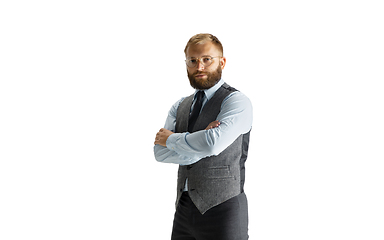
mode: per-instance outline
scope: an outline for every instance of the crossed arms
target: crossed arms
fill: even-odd
[[[162,127],[156,135],[155,141],[154,143],[155,145],[158,144],[164,147],[168,147],[166,146],[166,142],[168,138],[173,132],[168,130]],[[217,120],[216,120],[212,122],[204,129],[207,130],[218,127],[220,124],[221,123]]]
[[[234,92],[227,97],[222,103],[220,112],[217,117],[217,120],[209,124],[206,129],[192,133],[174,133],[177,110],[179,105],[183,99],[180,100],[174,104],[168,114],[165,126],[156,134],[154,150],[156,160],[165,163],[172,163],[184,165],[188,165],[196,162],[203,158],[214,155],[218,155],[237,139],[237,137],[250,131],[252,125],[253,117],[252,106],[250,100],[240,92]]]

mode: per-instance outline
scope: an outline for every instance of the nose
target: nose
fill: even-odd
[[[204,69],[204,65],[199,61],[197,63],[197,69],[200,71]]]

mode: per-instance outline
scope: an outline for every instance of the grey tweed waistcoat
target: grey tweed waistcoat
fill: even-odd
[[[239,136],[234,142],[218,155],[204,158],[196,163],[190,165],[180,166],[178,172],[177,193],[176,208],[177,206],[185,185],[186,179],[188,179],[188,189],[190,197],[199,211],[203,214],[211,208],[218,205],[243,192],[245,176],[245,169],[244,164],[247,157],[250,132]],[[200,131],[206,128],[211,122],[216,120],[221,108],[221,104],[226,97],[237,90],[224,83],[216,92],[212,98],[206,103],[197,119],[192,132]],[[176,121],[176,133],[188,132],[188,121],[194,95],[191,95],[183,100],[178,107]]]

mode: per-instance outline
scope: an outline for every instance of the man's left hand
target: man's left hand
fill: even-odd
[[[166,147],[166,142],[168,138],[172,133],[173,135],[173,132],[168,130],[164,128],[161,128],[157,134],[156,133],[155,143],[154,141],[155,146],[156,144]]]

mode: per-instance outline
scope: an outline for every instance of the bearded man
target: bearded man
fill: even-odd
[[[195,93],[178,101],[171,107],[164,127],[156,134],[154,150],[156,160],[160,162],[179,164],[177,186],[176,209],[174,219],[171,240],[243,240],[248,239],[248,206],[246,196],[244,192],[245,170],[245,163],[248,153],[249,139],[253,115],[251,102],[245,95],[225,83],[221,76],[226,63],[221,42],[214,36],[210,34],[197,34],[190,39],[185,47],[186,63],[188,76],[191,86],[195,89]]]

